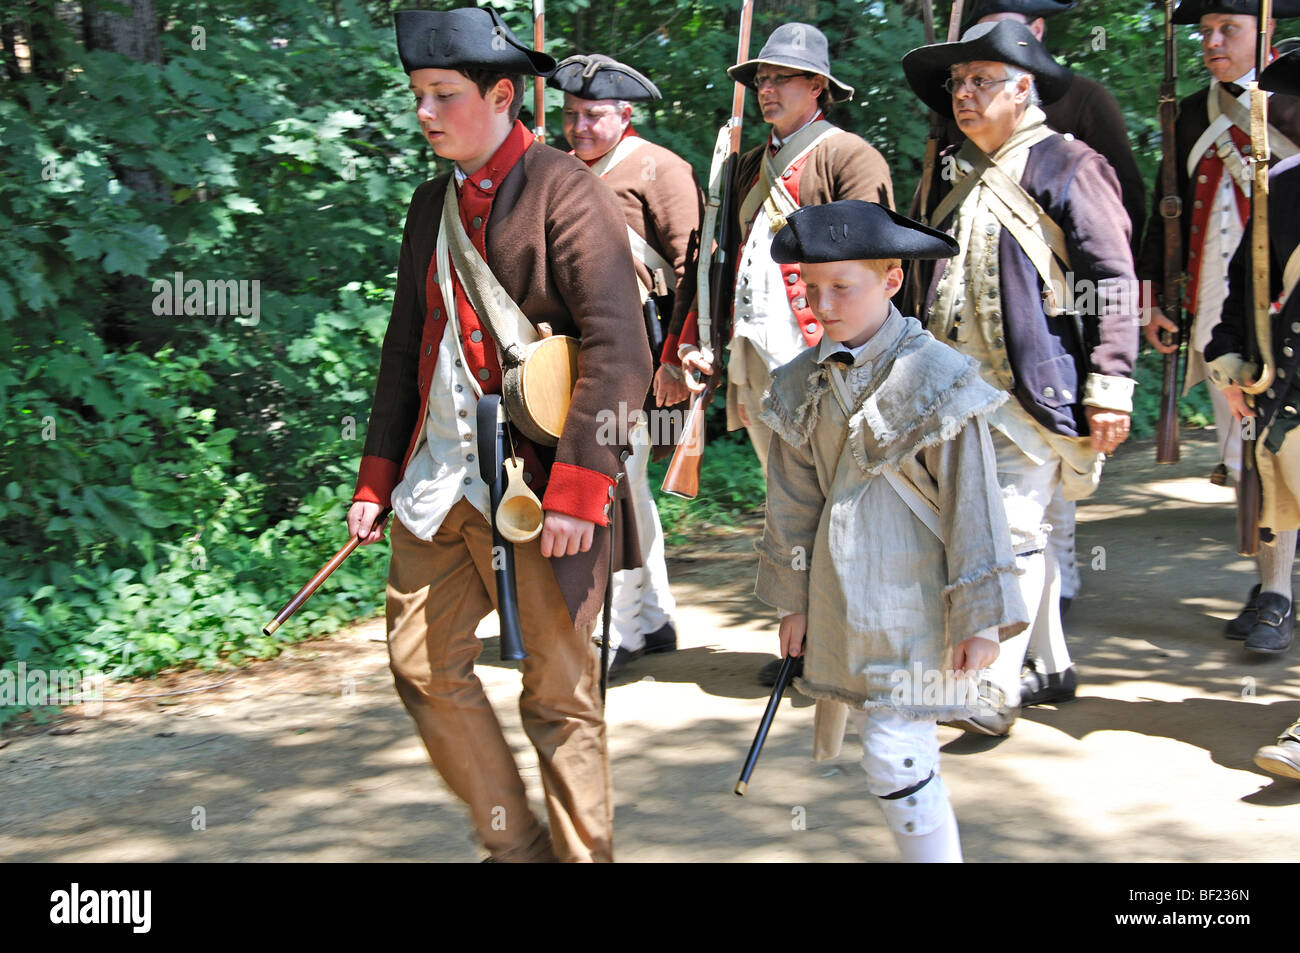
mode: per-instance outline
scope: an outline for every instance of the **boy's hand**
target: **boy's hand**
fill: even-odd
[[[590,550],[592,544],[595,523],[583,519],[552,511],[545,511],[543,529],[540,543],[541,555],[545,557],[572,555]]]
[[[959,679],[976,673],[990,666],[999,655],[999,644],[983,637],[973,636],[962,641],[955,647],[953,655],[953,668]]]
[[[346,519],[350,536],[361,536],[360,545],[368,545],[379,541],[383,539],[386,520],[376,526],[376,518],[382,509],[380,505],[372,502],[356,501],[350,506]]]
[[[780,622],[779,633],[780,649],[782,657],[788,656],[797,657],[801,656],[807,629],[807,613],[793,613],[783,617]]]

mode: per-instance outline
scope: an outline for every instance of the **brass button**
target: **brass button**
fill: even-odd
[[[481,216],[475,216],[473,219],[471,224],[474,229],[478,229],[482,227],[483,220]]]
[[[1045,386],[1042,391],[1042,396],[1045,398],[1050,399],[1055,396],[1055,390],[1050,386]]]
[[[1292,357],[1295,351],[1289,346],[1284,346],[1282,350],[1283,355],[1288,358]]]
[[[473,330],[470,335],[470,340],[475,343],[478,343],[482,341],[483,335],[480,330]]]
[[[806,327],[806,331],[810,334],[815,332],[817,325],[814,323],[809,323]]]
[[[480,188],[486,190],[490,190],[493,186],[493,181],[489,178],[484,178],[480,184]]]
[[[792,285],[798,282],[798,274],[791,273],[786,276],[786,282]]]
[[[800,310],[805,308],[807,304],[805,297],[796,297],[791,301],[792,307],[796,310]]]
[[[480,380],[484,381],[488,380],[491,375],[489,369],[484,367],[477,370],[477,375]]]

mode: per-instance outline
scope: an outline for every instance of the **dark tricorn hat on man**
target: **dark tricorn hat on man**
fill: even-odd
[[[974,0],[965,13],[965,20],[968,26],[976,23],[985,16],[1000,13],[1015,13],[1023,15],[1030,21],[1039,18],[1049,17],[1072,9],[1078,5],[1079,0]]]
[[[630,102],[641,102],[662,99],[661,93],[651,81],[637,70],[602,54],[572,55],[561,61],[547,81],[547,85],[585,100],[624,100]]]
[[[929,107],[944,116],[953,117],[952,98],[944,86],[953,65],[975,61],[1001,62],[1033,74],[1040,100],[1045,104],[1055,102],[1067,92],[1073,80],[1072,72],[1054,60],[1025,24],[1011,19],[972,26],[958,42],[935,44],[914,49],[903,57],[902,67],[910,87]]]
[[[1210,14],[1221,14],[1257,16],[1260,8],[1259,0],[1181,0],[1172,17],[1174,24],[1198,24],[1202,16]],[[1275,19],[1288,19],[1300,17],[1300,2],[1296,0],[1274,0],[1271,16]]]
[[[1279,56],[1262,71],[1259,84],[1262,89],[1290,96],[1300,97],[1300,47]]]
[[[750,88],[754,88],[754,78],[760,65],[782,66],[800,71],[816,73],[826,78],[832,101],[841,102],[852,98],[854,90],[834,77],[830,71],[827,38],[816,26],[797,22],[782,24],[770,35],[757,57],[728,68],[728,76]]]
[[[802,207],[789,215],[786,226],[773,239],[771,253],[772,259],[781,264],[859,260],[920,259],[948,258],[958,253],[958,243],[948,235],[899,214],[879,204],[857,200],[841,200],[825,204]]]
[[[461,69],[478,68],[497,70],[504,74],[549,76],[556,64],[552,57],[528,48],[517,39],[494,9],[482,7],[468,7],[444,11],[399,11],[393,15],[399,54],[405,72],[426,68]]]

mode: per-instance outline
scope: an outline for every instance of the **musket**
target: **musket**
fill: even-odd
[[[940,143],[945,134],[946,120],[936,112],[930,111],[930,127],[923,162],[922,174],[913,200],[912,217],[919,220],[928,220],[930,196]],[[910,294],[913,313],[919,314],[925,303],[926,290],[922,284],[922,270],[917,262],[912,262],[909,271]],[[949,19],[947,42],[956,42],[960,37],[961,20],[965,0],[954,0]],[[923,13],[926,45],[933,45],[936,41],[933,7],[933,0],[924,0]]]
[[[709,268],[697,269],[697,310],[701,356],[714,367],[705,388],[691,400],[681,436],[668,466],[661,488],[665,492],[691,500],[698,495],[705,438],[706,413],[722,375],[720,366],[725,322],[729,319],[734,286],[735,264],[728,253],[734,227],[732,206],[735,172],[740,150],[745,92],[745,86],[738,81],[734,85],[730,120],[719,130],[712,158],[707,198],[701,230],[700,256],[711,253]],[[754,0],[743,0],[736,63],[740,64],[748,58]]]
[[[1179,394],[1179,369],[1183,335],[1182,305],[1184,289],[1182,228],[1182,199],[1178,191],[1176,134],[1177,88],[1176,34],[1173,19],[1174,0],[1164,0],[1164,41],[1165,71],[1159,94],[1159,112],[1162,140],[1160,213],[1164,221],[1164,260],[1162,312],[1180,328],[1176,333],[1161,332],[1162,343],[1175,346],[1174,352],[1163,355],[1162,382],[1156,440],[1156,463],[1161,464],[1176,464],[1180,458],[1177,402]]]
[[[545,121],[545,79],[539,76],[534,78],[534,113],[535,125],[534,129],[535,141],[544,142],[546,134]],[[539,53],[544,52],[544,39],[545,35],[544,26],[544,0],[533,0],[532,4],[534,32],[534,48]]]
[[[324,582],[352,553],[360,544],[360,536],[354,536],[342,548],[335,553],[291,599],[262,630],[264,635],[270,636],[304,604]],[[391,508],[381,509],[371,526],[381,526],[391,513]]]
[[[518,660],[528,657],[524,649],[517,596],[514,553],[514,545],[503,536],[498,525],[498,509],[505,491],[504,466],[508,455],[507,442],[509,438],[500,395],[488,394],[479,399],[476,415],[480,476],[488,486],[493,544],[492,551],[492,564],[497,594],[497,610],[500,623],[500,652],[502,660]]]
[[[751,776],[755,767],[781,699],[792,678],[795,656],[786,655],[782,663],[773,690],[761,720],[754,740],[750,748],[734,791],[739,796],[744,796]]]
[[[1268,179],[1269,151],[1267,94],[1258,85],[1259,76],[1269,60],[1268,23],[1272,13],[1272,0],[1259,0],[1255,77],[1247,86],[1250,96],[1251,156],[1253,179],[1251,194],[1251,281],[1254,326],[1247,325],[1245,359],[1261,368],[1258,380],[1242,386],[1248,405],[1254,407],[1253,397],[1272,386],[1275,376],[1272,342],[1269,291]],[[1257,554],[1259,539],[1260,484],[1255,452],[1256,444],[1252,419],[1252,426],[1242,428],[1242,463],[1238,491],[1238,552],[1245,557]]]

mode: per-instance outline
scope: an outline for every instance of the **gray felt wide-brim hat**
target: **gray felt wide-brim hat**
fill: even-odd
[[[902,67],[909,86],[925,104],[942,116],[953,117],[952,97],[944,87],[953,65],[977,61],[1001,62],[1033,74],[1040,101],[1048,105],[1064,96],[1073,81],[1073,72],[1055,61],[1024,24],[1010,19],[990,23],[978,24],[967,31],[959,41],[929,45],[912,50],[903,57]]]
[[[815,73],[826,78],[832,101],[841,102],[851,99],[854,92],[853,88],[835,78],[830,71],[827,39],[817,27],[803,23],[786,23],[778,27],[769,37],[757,57],[728,68],[728,74],[733,80],[754,89],[754,78],[760,65],[780,66],[805,72]]]

